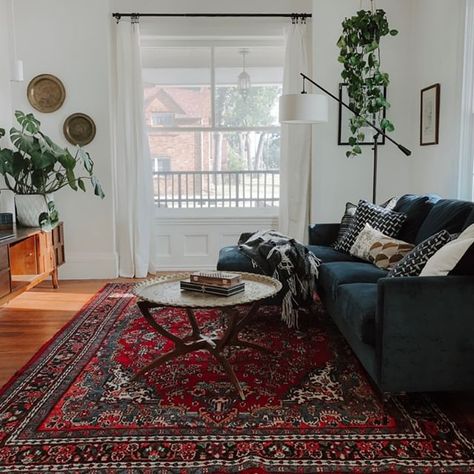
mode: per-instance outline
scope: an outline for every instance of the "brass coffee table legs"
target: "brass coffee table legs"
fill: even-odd
[[[201,333],[192,308],[185,308],[191,328],[191,334],[183,338],[176,336],[157,323],[150,310],[161,307],[159,305],[145,301],[139,301],[138,305],[141,312],[151,327],[161,335],[175,343],[175,349],[157,358],[136,373],[132,380],[136,380],[147,372],[179,356],[195,351],[206,350],[212,354],[222,367],[238,393],[241,399],[245,401],[245,396],[233,369],[224,354],[224,350],[231,346],[237,346],[254,349],[271,355],[271,350],[258,344],[239,339],[239,334],[245,325],[256,313],[259,307],[259,302],[253,303],[248,312],[244,316],[234,307],[225,307],[220,310],[227,316],[228,324],[221,338],[212,338]]]

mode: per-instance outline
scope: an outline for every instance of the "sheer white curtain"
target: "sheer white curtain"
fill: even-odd
[[[122,19],[116,27],[116,127],[115,131],[117,202],[116,216],[117,244],[119,260],[119,275],[125,277],[145,277],[149,271],[153,271],[150,261],[151,255],[151,229],[153,218],[153,198],[151,162],[145,128],[143,88],[140,49],[140,34],[138,22]]]
[[[310,201],[311,147],[311,125],[294,125],[282,124],[281,141],[281,157],[280,168],[281,180],[279,226],[280,232],[303,242],[307,241],[307,226],[309,222]],[[310,75],[310,59],[309,54],[310,46],[308,26],[304,24],[291,24],[286,31],[286,44],[283,86],[283,94],[293,94],[301,92],[302,84],[301,72]]]

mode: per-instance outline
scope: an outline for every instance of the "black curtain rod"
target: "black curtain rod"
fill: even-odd
[[[118,20],[122,17],[255,17],[259,18],[266,17],[275,17],[298,18],[311,18],[313,14],[305,13],[227,13],[229,14],[223,13],[120,13],[118,12],[111,15]]]

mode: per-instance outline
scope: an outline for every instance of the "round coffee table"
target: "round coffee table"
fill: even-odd
[[[220,363],[242,400],[246,399],[233,369],[224,354],[224,349],[231,346],[237,346],[255,349],[267,353],[272,353],[269,349],[253,342],[243,340],[239,338],[239,334],[245,325],[257,312],[261,301],[278,293],[282,287],[279,281],[267,276],[247,273],[241,273],[245,288],[244,292],[227,297],[189,291],[180,290],[180,281],[189,278],[190,273],[180,273],[160,277],[140,283],[134,287],[133,293],[139,298],[137,305],[144,317],[151,327],[161,335],[175,343],[174,349],[158,357],[149,364],[137,372],[133,379],[135,380],[151,370],[177,357],[194,351],[207,350]],[[176,307],[185,309],[191,328],[191,334],[183,338],[176,336],[160,325],[152,314],[152,310],[163,307]],[[194,314],[195,309],[217,308],[228,316],[228,324],[221,337],[212,337],[202,334]],[[247,304],[248,310],[243,313],[235,307]]]

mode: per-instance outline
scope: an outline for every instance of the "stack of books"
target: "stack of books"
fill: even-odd
[[[239,274],[219,272],[197,272],[190,276],[189,280],[182,280],[180,283],[180,289],[185,290],[199,292],[222,296],[231,296],[244,291],[245,289],[245,285]]]

